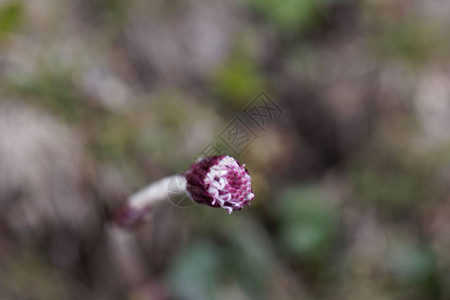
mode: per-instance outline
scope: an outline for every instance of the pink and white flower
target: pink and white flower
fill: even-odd
[[[208,158],[203,158],[193,165],[186,174],[187,183],[186,187],[188,192],[192,199],[198,203],[204,204],[215,207],[220,207],[226,209],[229,214],[236,210],[240,210],[246,205],[250,205],[250,202],[254,199],[254,195],[252,191],[251,178],[244,164],[242,165],[236,160],[229,156],[215,156]]]
[[[197,203],[225,209],[230,214],[236,210],[242,209],[245,205],[249,205],[254,198],[251,183],[251,178],[247,169],[235,159],[229,156],[215,156],[200,159],[194,164],[190,168],[185,174],[180,174],[164,178],[151,184],[129,197],[124,205],[117,209],[114,213],[113,219],[115,223],[125,227],[132,227],[138,224],[148,216],[153,210],[156,205],[164,200],[170,198],[170,194],[183,195],[188,195],[191,199]]]

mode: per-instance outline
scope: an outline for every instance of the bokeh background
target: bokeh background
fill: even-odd
[[[446,0],[152,0],[0,0],[0,299],[442,299],[450,299],[450,2]],[[197,156],[263,90],[284,112],[261,129],[249,123],[259,136],[238,156],[251,172],[256,197],[251,206],[229,215],[223,210],[196,205],[183,209],[168,202],[157,208],[151,221],[130,232],[113,231],[107,217],[133,192],[152,181],[187,169]]]

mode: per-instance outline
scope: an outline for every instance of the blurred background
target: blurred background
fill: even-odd
[[[0,0],[0,299],[418,299],[450,299],[450,2],[446,0],[151,0]],[[161,177],[184,171],[211,141],[224,152],[237,157],[246,164],[252,176],[255,198],[251,206],[229,215],[223,210],[200,206],[179,207],[167,201],[154,212],[153,219],[130,233],[113,231],[107,221],[112,210],[136,190]],[[283,112],[261,126],[244,117],[246,126],[258,136],[236,155],[219,136],[263,90]]]

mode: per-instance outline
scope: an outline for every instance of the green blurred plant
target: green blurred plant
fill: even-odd
[[[411,153],[405,151],[397,153],[397,150],[389,149],[388,145],[380,146],[375,149],[374,148],[362,154],[360,160],[356,160],[352,172],[352,179],[354,183],[357,196],[364,202],[377,206],[382,209],[383,213],[387,215],[395,215],[404,213],[405,209],[418,209],[417,203],[427,195],[431,196],[429,185],[429,164],[425,160],[418,158],[413,158]]]
[[[312,26],[319,19],[320,1],[314,0],[304,0],[300,1],[296,0],[253,0],[249,0],[251,7],[261,14],[271,24],[278,30],[287,35],[291,35],[299,30],[304,30]]]
[[[61,74],[45,73],[27,78],[22,78],[19,80],[15,80],[7,83],[7,92],[28,97],[33,101],[43,105],[53,112],[61,116],[68,121],[75,121],[80,119],[82,115],[82,111],[88,109],[83,102],[75,86],[72,81],[70,74]]]
[[[23,18],[23,5],[21,1],[14,1],[0,6],[0,41],[10,33],[18,29],[22,22]]]
[[[0,298],[5,299],[28,299],[44,300],[68,298],[68,294],[64,289],[64,280],[61,273],[50,265],[42,256],[41,253],[27,251],[14,258],[10,258],[4,266],[3,264],[0,273],[1,288],[0,291]]]
[[[264,89],[264,80],[261,74],[258,72],[255,60],[250,57],[243,52],[235,52],[226,64],[224,64],[218,69],[213,81],[217,91],[227,105],[228,105],[235,109],[240,109],[257,95],[260,91]]]
[[[284,189],[276,199],[275,208],[276,217],[280,225],[280,229],[279,236],[283,251],[289,256],[305,265],[313,267],[319,267],[325,265],[329,260],[333,251],[333,246],[338,234],[339,222],[336,208],[333,202],[318,186],[300,186],[298,187],[291,187]]]
[[[136,145],[137,129],[137,125],[135,121],[126,114],[112,114],[102,119],[97,129],[95,145],[97,153],[102,157],[111,159],[117,161],[128,161],[130,157],[134,154]]]
[[[171,266],[168,276],[169,283],[176,292],[176,295],[183,299],[215,299],[219,293],[234,285],[238,285],[243,293],[253,299],[265,299],[269,290],[276,263],[270,239],[257,221],[248,215],[233,215],[233,218],[206,207],[195,207],[195,210],[190,210],[191,223],[196,229],[196,238],[186,248],[179,253],[178,257]]]
[[[439,26],[435,26],[427,20],[408,19],[401,22],[391,22],[381,25],[382,31],[380,36],[376,38],[376,48],[382,56],[402,59],[415,65],[419,65],[425,63],[434,57],[443,55],[448,57],[448,53],[450,46]]]
[[[433,274],[435,267],[435,262],[433,253],[428,249],[426,247],[414,244],[414,243],[398,241],[389,245],[386,250],[386,265],[391,272],[393,272],[394,276],[398,282],[410,284],[424,284]]]
[[[214,245],[209,243],[200,242],[191,245],[179,256],[174,260],[172,268],[168,276],[169,283],[176,297],[180,299],[193,300],[214,299],[217,286],[218,277],[221,272],[220,254],[221,250]]]

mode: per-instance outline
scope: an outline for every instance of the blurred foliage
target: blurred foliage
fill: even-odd
[[[376,145],[367,146],[369,150],[363,152],[359,160],[356,159],[353,165],[353,171],[352,175],[355,185],[355,191],[357,195],[361,200],[371,204],[376,205],[387,214],[393,214],[394,217],[407,211],[416,209],[424,197],[433,197],[433,192],[431,186],[431,174],[436,171],[436,164],[432,164],[424,157],[406,151],[407,147],[407,143],[396,141],[396,146],[383,144],[383,149]]]
[[[214,84],[218,93],[224,100],[225,107],[230,107],[236,110],[241,109],[248,103],[248,99],[252,99],[256,95],[262,90],[264,90],[264,79],[262,75],[258,70],[255,60],[248,53],[247,55],[244,48],[243,51],[236,51],[235,54],[230,57],[229,61],[218,69],[214,79]]]
[[[397,169],[393,166],[389,166],[388,169],[384,169],[379,170],[370,167],[355,173],[356,186],[356,190],[361,199],[383,206],[389,206],[393,209],[401,210],[413,207],[423,197],[425,192],[426,192],[421,184],[425,178],[419,175],[414,174],[413,176],[405,169]]]
[[[280,1],[272,0],[267,1],[259,0],[251,0],[250,3],[255,10],[261,13],[264,17],[280,31],[287,35],[291,35],[301,30],[306,30],[315,24],[320,17],[321,1],[313,0],[295,1],[297,0],[284,0]]]
[[[414,19],[396,23],[388,23],[383,30],[377,46],[381,54],[389,57],[400,58],[417,65],[423,64],[439,54],[441,55],[449,50],[449,44],[445,41],[445,37],[438,31],[439,27],[434,26],[430,23],[422,20],[414,20]]]
[[[210,228],[198,233],[200,237],[210,231],[215,232],[216,238],[208,241],[193,241],[186,250],[185,248],[174,262],[169,273],[169,279],[174,289],[182,299],[213,299],[217,298],[214,291],[221,290],[226,290],[236,285],[252,299],[265,299],[272,280],[271,274],[275,271],[276,262],[267,234],[259,228],[258,223],[250,217],[237,216],[231,220],[216,212],[207,212],[199,206],[200,211],[192,213],[192,222],[199,224],[213,220]]]
[[[29,252],[23,253],[9,261],[8,265],[2,267],[0,274],[0,297],[3,299],[49,299],[60,299],[68,296],[63,289],[64,282],[62,279],[61,273],[53,269],[45,260],[40,253]]]
[[[283,0],[279,1],[275,0],[248,0],[251,8],[261,15],[264,19],[276,29],[278,33],[288,37],[292,37],[299,33],[306,33],[313,30],[325,21],[333,5],[349,2],[351,0],[304,0],[300,1],[292,0]]]
[[[33,100],[44,106],[53,112],[69,121],[74,121],[79,120],[82,116],[83,110],[87,111],[81,96],[78,93],[73,83],[69,74],[57,74],[47,73],[35,77],[23,78],[19,81],[14,81],[10,82],[8,89],[11,93],[16,93],[20,95],[27,96]]]
[[[130,156],[131,158],[135,150],[136,145],[137,131],[136,133],[137,123],[126,115],[117,114],[113,116],[113,114],[102,120],[98,130],[98,138],[95,143],[96,151],[100,157],[108,158],[114,161],[127,161]]]
[[[5,4],[0,4],[0,41],[7,35],[17,29],[20,25],[22,21],[23,17],[23,6],[21,1],[15,1]]]
[[[426,248],[426,246],[416,245],[412,243],[398,241],[390,244],[386,251],[386,259],[387,257],[386,265],[400,283],[415,285],[422,285],[431,279],[435,271],[435,260],[433,252]]]
[[[194,244],[184,251],[183,255],[174,260],[174,264],[176,268],[170,276],[170,282],[172,283],[175,294],[179,297],[185,299],[196,299],[200,300],[205,299],[214,299],[215,290],[216,290],[215,286],[217,283],[218,277],[221,272],[220,259],[219,254],[221,249],[217,249],[214,245],[202,243]]]
[[[339,228],[338,215],[335,205],[325,193],[318,186],[302,186],[298,187],[292,187],[283,190],[281,194],[276,197],[276,215],[280,223],[280,244],[289,256],[307,266],[314,268],[329,264],[330,255],[333,253],[333,244],[336,240]]]

